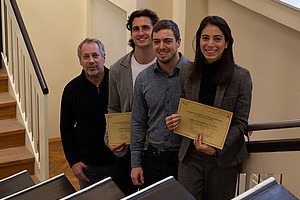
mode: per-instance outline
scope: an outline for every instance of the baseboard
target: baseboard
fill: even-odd
[[[61,138],[59,137],[57,138],[51,138],[47,141],[49,141],[49,145],[51,143],[61,142]]]

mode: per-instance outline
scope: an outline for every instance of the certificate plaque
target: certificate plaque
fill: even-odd
[[[119,113],[105,114],[106,121],[108,134],[109,140],[109,145],[117,145],[125,142],[126,144],[130,144],[130,134],[131,116],[131,112],[128,112],[124,113]]]
[[[207,144],[220,149],[223,149],[224,143],[225,142],[230,125],[233,113],[225,110],[210,106],[206,105],[193,101],[181,98],[180,101],[177,113],[181,115],[180,125],[173,131],[176,133],[192,139],[196,137],[197,132],[203,132],[203,140],[202,138],[203,143]]]

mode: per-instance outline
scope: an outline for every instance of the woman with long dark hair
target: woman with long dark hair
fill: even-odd
[[[222,199],[230,199],[234,197],[235,193],[237,176],[240,163],[248,157],[244,137],[248,123],[251,102],[252,88],[252,83],[250,74],[248,70],[237,65],[234,62],[232,46],[234,41],[232,37],[230,28],[225,20],[218,16],[207,16],[202,21],[196,35],[196,46],[195,59],[193,63],[188,63],[182,66],[180,73],[180,87],[181,85],[180,97],[233,112],[233,116],[223,149],[218,149],[206,144],[202,142],[203,133],[199,131],[194,141],[188,138],[184,138],[182,142],[179,154],[179,158],[178,181],[197,199],[215,200]],[[167,127],[172,131],[180,125],[180,114],[174,114],[166,118]]]

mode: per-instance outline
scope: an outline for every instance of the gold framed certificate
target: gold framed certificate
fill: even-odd
[[[173,131],[176,133],[192,139],[196,137],[197,132],[203,132],[203,143],[207,144],[220,149],[223,149],[224,143],[225,142],[230,125],[233,113],[225,110],[210,106],[206,105],[193,101],[181,98],[180,99],[179,105],[177,113],[181,115],[180,125]]]
[[[117,145],[125,142],[126,144],[130,144],[130,132],[131,116],[131,112],[127,112],[123,113],[119,113],[105,114],[106,121],[108,134],[109,141],[109,145]]]

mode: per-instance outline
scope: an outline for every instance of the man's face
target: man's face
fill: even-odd
[[[131,38],[134,42],[135,43],[135,47],[138,48],[148,47],[152,45],[151,35],[153,27],[151,19],[148,17],[143,16],[141,17],[137,17],[133,19],[132,25]]]
[[[157,59],[162,63],[166,64],[173,60],[178,52],[178,49],[180,45],[181,39],[179,38],[177,42],[176,39],[171,29],[164,29],[157,32],[153,32],[153,45],[156,55]]]
[[[99,48],[97,44],[98,43],[93,42],[91,43],[87,43],[83,44],[81,48],[80,63],[84,70],[86,75],[92,77],[99,77],[101,73],[103,73],[104,70],[105,56],[106,55],[102,56]]]

